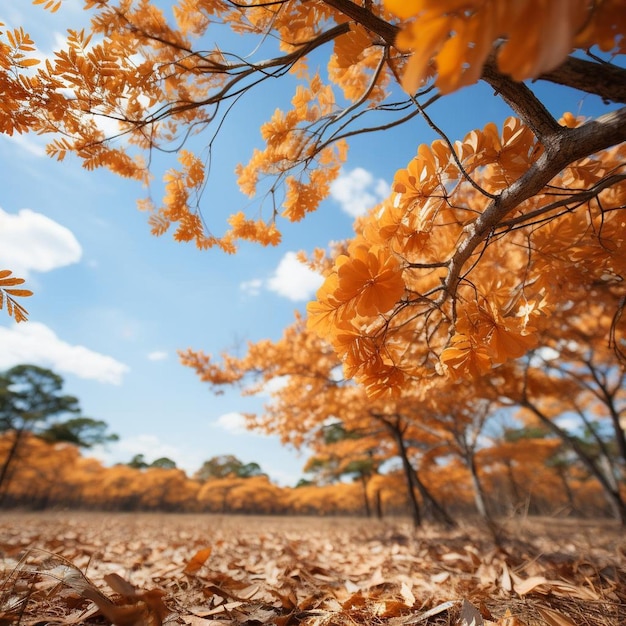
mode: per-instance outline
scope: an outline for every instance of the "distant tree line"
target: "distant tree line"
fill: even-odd
[[[104,421],[82,416],[78,399],[63,393],[63,379],[49,370],[32,365],[20,365],[0,374],[0,506],[33,508],[60,507],[107,510],[151,510],[249,514],[398,515],[411,514],[413,504],[405,489],[406,473],[400,458],[381,454],[381,441],[338,420],[325,424],[319,445],[305,465],[305,477],[294,488],[275,485],[256,462],[244,462],[230,453],[207,459],[191,477],[165,456],[150,461],[138,453],[127,462],[106,468],[99,460],[82,455],[80,450],[118,440]],[[544,514],[611,515],[599,483],[544,426],[506,426],[497,440],[472,450],[480,465],[481,502],[476,500],[472,474],[460,456],[450,456],[446,463],[424,463],[416,476],[420,487],[415,495],[425,518],[452,524],[454,518],[479,513],[481,504],[495,516],[518,513]],[[591,458],[599,457],[612,440],[592,425],[576,440]]]

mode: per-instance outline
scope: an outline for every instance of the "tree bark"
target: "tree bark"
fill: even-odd
[[[386,421],[385,423],[392,433],[396,442],[398,453],[401,459],[405,478],[408,500],[414,527],[421,527],[422,520],[420,508],[415,492],[415,474],[414,469],[408,457],[406,447],[401,430],[397,424],[392,424]]]
[[[428,507],[432,512],[433,518],[447,527],[451,528],[456,526],[456,522],[452,519],[445,509],[434,497],[420,479],[418,473],[414,469],[413,478],[421,496],[425,507]]]
[[[17,457],[18,453],[24,434],[26,431],[23,427],[15,430],[14,439],[0,470],[0,506],[4,502],[8,489],[11,477],[10,471],[14,462]]]
[[[598,481],[601,486],[605,496],[616,518],[620,520],[622,526],[626,526],[626,504],[621,495],[619,488],[615,489],[602,471],[593,460],[586,453],[578,441],[567,433],[540,411],[540,409],[527,399],[521,401],[521,405],[530,410],[555,434],[575,453],[588,470]]]
[[[483,488],[478,475],[476,462],[473,454],[467,461],[467,466],[469,470],[474,493],[474,500],[477,511],[481,517],[488,521],[492,519],[491,518],[487,504]]]
[[[365,512],[368,519],[371,518],[371,509],[369,500],[367,492],[367,478],[362,472],[359,476],[359,480],[362,486]]]

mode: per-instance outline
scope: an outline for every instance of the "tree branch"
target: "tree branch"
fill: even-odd
[[[394,45],[396,36],[400,29],[395,25],[387,22],[373,13],[369,10],[357,4],[351,0],[321,0],[326,4],[337,10],[372,32],[378,35],[387,45]]]
[[[548,138],[558,133],[562,128],[539,99],[535,95],[524,83],[514,81],[509,77],[499,72],[496,67],[495,57],[493,53],[483,67],[482,77],[511,108],[514,112],[533,132],[542,143]]]
[[[588,189],[582,190],[575,189],[567,192],[563,198],[559,200],[517,217],[507,220],[498,223],[498,228],[510,229],[524,225],[535,220],[540,217],[561,207],[567,206],[573,203],[580,204],[585,203],[597,196],[604,190],[625,180],[626,180],[626,174],[616,174],[603,179]]]
[[[466,229],[467,237],[460,245],[450,261],[448,274],[444,283],[444,289],[436,304],[441,305],[448,297],[453,296],[460,281],[462,268],[476,249],[500,223],[505,216],[527,199],[539,193],[544,186],[565,167],[575,161],[622,142],[626,141],[626,106],[621,109],[608,113],[579,127],[571,129],[562,127],[558,133],[544,144],[545,150],[539,159],[530,167],[528,171],[492,201],[482,214]]]
[[[555,69],[540,75],[537,79],[574,88],[588,93],[597,95],[607,101],[626,103],[626,69],[617,66],[609,63],[597,63],[570,56],[566,61]]]

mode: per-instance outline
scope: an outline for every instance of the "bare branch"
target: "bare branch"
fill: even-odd
[[[570,56],[565,62],[555,69],[540,75],[538,79],[573,88],[588,93],[597,95],[607,101],[626,103],[626,69],[622,68],[610,63],[597,63]]]
[[[559,208],[573,203],[580,204],[585,203],[598,195],[601,191],[626,180],[626,174],[616,174],[601,180],[590,188],[585,190],[572,190],[567,192],[565,196],[561,199],[515,218],[508,220],[502,221],[498,224],[498,228],[510,229],[525,225],[546,214]],[[543,219],[553,219],[551,217]]]

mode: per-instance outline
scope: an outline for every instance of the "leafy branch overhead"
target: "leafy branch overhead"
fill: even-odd
[[[69,30],[66,45],[34,70],[29,57],[32,42],[22,30],[4,34],[0,54],[0,86],[7,95],[0,113],[2,133],[34,131],[51,136],[48,153],[58,159],[74,153],[88,170],[101,167],[148,185],[155,173],[161,174],[164,195],[159,203],[151,195],[139,202],[157,236],[173,228],[175,239],[234,253],[242,240],[278,245],[283,222],[301,220],[321,205],[346,160],[350,140],[423,122],[440,136],[434,143],[415,146],[416,156],[407,164],[398,162],[390,196],[355,224],[355,238],[315,255],[312,265],[325,274],[325,281],[309,310],[309,325],[336,351],[346,374],[364,386],[370,396],[410,396],[433,378],[475,379],[535,348],[554,318],[563,318],[575,303],[593,301],[604,321],[604,337],[618,355],[624,355],[625,198],[626,72],[619,58],[625,51],[626,17],[621,0],[579,0],[549,4],[535,0],[460,3],[454,0],[378,1],[327,0],[171,1],[171,14],[148,0],[85,0],[92,15],[90,31]],[[296,84],[290,103],[282,103],[260,127],[261,147],[235,169],[239,188],[259,204],[256,215],[232,210],[223,229],[203,192],[208,185],[215,141],[234,110],[250,106],[250,95],[288,74]],[[490,123],[455,140],[445,133],[445,120],[437,120],[437,103],[455,90],[468,89],[481,80],[510,108],[512,116],[499,125]],[[569,112],[549,110],[534,82],[598,97],[607,105],[597,117],[579,118]],[[165,170],[157,173],[153,153],[161,150]],[[106,135],[102,121],[117,123],[118,131]],[[38,2],[56,10],[58,3]]]

